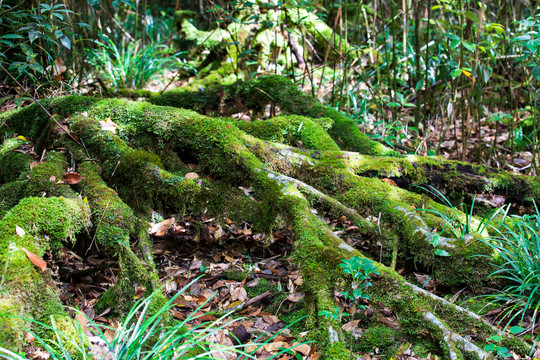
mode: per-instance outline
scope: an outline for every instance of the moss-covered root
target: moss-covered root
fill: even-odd
[[[59,197],[44,198],[40,197],[27,197],[7,213],[0,222],[0,345],[11,350],[20,351],[25,343],[24,328],[32,326],[23,320],[12,316],[18,316],[50,324],[50,316],[54,316],[62,331],[75,335],[74,328],[60,301],[50,276],[49,270],[42,272],[30,261],[24,250],[28,251],[41,258],[48,249],[59,247],[61,242],[67,240],[74,240],[75,235],[90,224],[90,213],[88,205],[80,199],[71,199]],[[17,227],[24,230],[24,234]]]
[[[126,312],[132,305],[130,301],[134,299],[136,283],[143,284],[150,295],[159,284],[152,258],[148,254],[150,247],[149,238],[139,229],[142,225],[133,212],[118,196],[116,192],[107,186],[100,176],[97,166],[90,161],[79,165],[79,171],[83,178],[81,182],[81,193],[86,196],[92,209],[92,218],[94,225],[96,245],[107,252],[118,256],[120,269],[115,285],[104,294],[98,304],[100,308],[110,307],[120,312]],[[136,238],[140,248],[143,252],[144,262],[137,257],[131,248],[130,237]]]
[[[311,317],[308,323],[315,328],[313,334],[322,346],[327,358],[336,359],[349,359],[349,354],[342,342],[347,342],[347,335],[341,332],[341,326],[334,321],[317,316],[320,310],[334,311],[333,296],[336,284],[343,284],[348,280],[343,278],[338,266],[342,259],[362,255],[335,236],[324,224],[312,214],[308,203],[292,184],[280,181],[281,187],[278,203],[295,232],[296,247],[292,257],[300,264],[304,278],[304,290],[310,295],[309,310]],[[376,313],[371,317],[376,323],[382,309],[391,311],[402,321],[398,328],[402,338],[410,341],[421,331],[430,335],[429,342],[434,346],[438,346],[437,351],[445,352],[445,358],[454,359],[463,359],[473,357],[481,358],[487,354],[478,347],[491,335],[500,334],[498,330],[479,317],[436,296],[426,296],[424,291],[408,283],[394,271],[381,264],[376,264],[380,274],[373,278],[374,287],[370,292],[373,297],[369,307]],[[507,337],[506,343],[519,353],[525,351],[524,344]],[[478,343],[466,340],[466,335],[476,334]],[[341,353],[335,351],[341,348]]]
[[[292,81],[280,76],[267,76],[226,86],[210,88],[204,91],[192,92],[173,90],[166,92],[162,95],[150,98],[149,101],[154,104],[192,109],[201,113],[218,113],[226,116],[238,112],[253,111],[257,113],[262,112],[267,104],[278,106],[284,113],[304,116],[312,118],[329,118],[334,122],[327,132],[341,148],[348,151],[355,151],[363,154],[378,155],[400,156],[398,153],[371,139],[359,131],[353,121],[343,116],[340,112],[319,103],[314,99],[302,93]]]
[[[293,146],[298,148],[334,151],[339,151],[339,147],[326,131],[332,126],[333,122],[330,118],[313,119],[296,115],[274,117],[265,121],[240,121],[232,120],[232,124],[243,131],[259,139]]]

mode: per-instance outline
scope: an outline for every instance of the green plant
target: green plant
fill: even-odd
[[[501,316],[501,321],[505,320],[507,328],[516,318],[521,324],[526,314],[532,313],[533,319],[536,323],[536,315],[540,308],[540,213],[535,203],[535,214],[520,216],[515,215],[511,216],[508,222],[504,224],[499,231],[499,235],[486,240],[485,243],[492,247],[497,253],[502,263],[489,277],[504,280],[508,284],[502,291],[488,296],[489,299],[507,305]]]
[[[488,352],[494,353],[498,356],[505,358],[512,356],[512,354],[507,347],[501,346],[496,344],[503,340],[503,337],[499,335],[493,335],[486,340],[491,342],[484,346],[484,350]],[[513,326],[515,327],[510,328],[510,332],[515,335],[522,332],[524,329],[518,326]]]
[[[493,228],[492,223],[497,219],[499,223],[499,227],[509,211],[509,206],[503,207],[489,211],[479,220],[474,219],[474,210],[476,197],[474,197],[469,208],[466,203],[460,203],[463,209],[464,221],[460,220],[461,215],[461,211],[454,206],[447,197],[435,188],[431,186],[426,187],[418,186],[451,210],[451,213],[445,213],[430,205],[429,208],[415,209],[418,211],[422,211],[430,213],[444,221],[440,234],[446,230],[457,239],[464,239],[474,232],[481,234],[488,228]],[[433,232],[429,235],[431,245],[435,248],[439,247],[440,240],[440,236],[438,232]],[[435,253],[440,256],[449,256],[450,254],[444,250],[436,248]]]
[[[156,42],[151,42],[145,45],[139,41],[133,41],[128,43],[123,46],[119,46],[110,38],[100,32],[99,39],[94,41],[98,48],[89,51],[87,61],[97,69],[102,77],[116,88],[131,88],[140,89],[150,81],[153,77],[163,74],[164,70],[177,68],[186,66],[179,58],[180,53],[171,53],[171,51],[164,43]]]
[[[338,266],[342,268],[343,273],[351,276],[352,278],[349,291],[342,291],[341,294],[354,305],[353,310],[367,308],[362,302],[370,300],[370,296],[365,292],[368,287],[372,285],[370,281],[370,274],[378,274],[378,271],[373,262],[366,258],[362,258],[358,256],[354,256],[349,259],[343,259]],[[322,310],[317,314],[326,318],[331,318],[337,321],[341,321],[342,317],[347,315],[354,316],[354,312],[350,314],[344,313],[340,311],[339,307],[335,306],[333,310],[334,311]],[[353,358],[353,331],[351,331],[350,344],[350,357]]]
[[[0,36],[0,64],[20,77],[26,77],[36,81],[38,77],[44,75],[57,76],[66,70],[63,60],[59,58],[62,48],[72,50],[72,40],[76,39],[75,30],[90,27],[84,23],[70,24],[68,15],[76,15],[63,4],[49,4],[42,2],[35,7],[19,6],[11,6],[5,3],[0,3],[0,32],[4,34]]]
[[[103,331],[109,327],[88,320],[90,330],[106,348],[101,349],[106,352],[106,358],[127,360],[132,359],[171,359],[214,358],[218,353],[242,356],[247,359],[254,359],[255,352],[267,342],[271,341],[278,333],[262,342],[262,334],[252,343],[248,344],[250,350],[244,350],[244,345],[230,346],[223,346],[212,341],[212,337],[237,320],[227,320],[229,313],[214,321],[192,326],[191,323],[202,315],[200,311],[210,299],[203,303],[182,321],[174,322],[170,325],[164,324],[164,319],[168,318],[168,313],[175,305],[174,301],[190,287],[197,279],[187,285],[168,301],[156,310],[152,309],[162,289],[157,290],[147,298],[141,299],[133,306],[118,329],[114,329],[115,335],[112,341],[108,340]],[[52,360],[92,359],[92,355],[82,328],[79,323],[77,329],[76,336],[70,336],[58,328],[54,318],[51,318],[51,326],[34,321],[34,323],[47,329],[54,335],[54,339],[44,339],[32,331],[30,332],[47,352]],[[12,360],[24,360],[24,356],[0,347],[0,358]],[[284,349],[270,358],[276,357],[291,350]],[[81,312],[78,316],[85,316]]]

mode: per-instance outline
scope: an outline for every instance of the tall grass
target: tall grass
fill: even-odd
[[[122,324],[116,329],[88,320],[94,342],[102,344],[99,355],[111,360],[190,359],[218,359],[225,354],[240,357],[244,359],[255,359],[255,354],[264,344],[272,341],[279,333],[263,341],[262,335],[258,337],[252,342],[246,345],[227,346],[216,343],[215,339],[218,334],[223,332],[227,333],[226,328],[237,320],[230,320],[231,313],[226,313],[215,321],[203,323],[199,325],[193,325],[203,314],[200,310],[207,305],[211,298],[199,306],[182,321],[169,320],[170,325],[164,325],[164,320],[169,318],[168,313],[175,305],[175,299],[184,293],[193,282],[187,285],[156,311],[151,310],[161,290],[154,292],[151,296],[139,300],[130,310]],[[59,330],[53,318],[50,325],[37,322],[33,322],[51,332],[55,339],[44,339],[31,330],[30,332],[49,355],[51,360],[92,359],[96,349],[88,349],[88,340],[83,330],[79,324],[76,334],[71,336]],[[26,360],[25,357],[10,350],[0,347],[0,358],[11,360]],[[109,341],[104,332],[108,329],[114,330],[114,338]],[[274,358],[292,350],[284,348],[270,358]]]
[[[139,89],[145,86],[151,79],[163,74],[165,70],[177,67],[182,66],[178,58],[178,53],[172,53],[169,47],[162,43],[158,42],[151,42],[144,44],[140,41],[133,41],[128,43],[123,46],[119,46],[106,35],[100,33],[99,40],[95,40],[96,49],[89,51],[88,62],[97,69],[99,75],[106,81],[116,88],[130,88]]]
[[[511,216],[509,223],[503,224],[498,236],[492,238],[485,242],[495,250],[502,262],[496,271],[491,274],[491,278],[504,280],[507,285],[503,290],[489,296],[491,300],[507,305],[501,317],[509,326],[515,319],[522,323],[526,314],[530,314],[534,323],[540,306],[540,213],[535,203],[535,211],[534,215]]]

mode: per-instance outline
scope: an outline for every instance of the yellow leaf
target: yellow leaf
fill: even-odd
[[[83,202],[87,204],[88,204],[88,200],[86,196],[83,198]]]
[[[472,78],[471,73],[467,71],[462,69],[462,73],[466,76],[469,77],[472,81]]]
[[[23,135],[19,135],[18,137],[17,135],[17,138],[23,140],[24,141],[28,141]]]

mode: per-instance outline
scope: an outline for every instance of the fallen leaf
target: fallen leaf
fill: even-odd
[[[44,272],[47,266],[45,261],[35,254],[23,248],[21,248],[26,254],[29,260],[36,266],[41,269],[42,272]]]
[[[301,300],[304,296],[303,294],[296,292],[298,293],[293,293],[288,296],[287,299],[288,300],[295,303]]]
[[[168,219],[161,222],[157,224],[151,224],[151,227],[149,231],[149,234],[158,237],[163,237],[168,231],[175,223],[175,217]]]
[[[381,181],[386,183],[392,186],[397,187],[398,187],[396,183],[392,180],[388,178],[385,178],[381,179]]]
[[[64,179],[67,184],[72,185],[79,183],[82,179],[82,176],[79,174],[75,172],[68,172],[64,174]]]
[[[246,301],[248,298],[247,291],[242,287],[236,287],[231,293],[231,299],[234,301],[238,300],[244,302],[242,301]]]
[[[294,343],[293,346],[292,350],[296,353],[300,353],[305,356],[309,355],[311,348],[309,345],[305,344],[300,344]]]
[[[88,320],[84,313],[82,312],[78,312],[77,315],[77,319],[81,326],[81,328],[83,328],[87,325],[88,321]]]
[[[108,118],[103,121],[100,121],[100,123],[102,130],[110,131],[114,133],[116,132],[116,128],[118,128],[118,126],[114,123],[112,121],[110,115]]]
[[[354,329],[357,328],[360,321],[361,320],[354,320],[347,323],[342,326],[342,330],[349,332],[350,332]]]
[[[53,74],[54,78],[58,81],[61,81],[62,77],[62,73],[64,73],[67,69],[67,68],[64,62],[61,58],[58,58],[54,60]]]
[[[197,173],[193,172],[186,173],[184,177],[192,180],[199,179],[199,175]]]
[[[248,197],[253,195],[254,191],[252,189],[241,186],[239,186],[238,189],[242,190],[244,192],[245,196],[249,196]]]
[[[16,234],[21,237],[25,236],[25,232],[21,227],[17,226],[16,225],[15,231],[16,229]]]
[[[32,170],[35,166],[43,163],[43,161],[37,161],[33,162],[29,164],[30,170]]]

